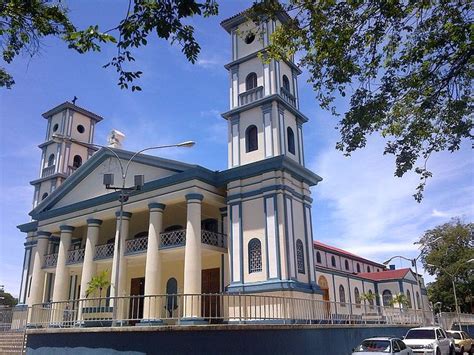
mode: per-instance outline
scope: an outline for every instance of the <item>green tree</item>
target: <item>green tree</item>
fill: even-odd
[[[13,307],[14,306],[18,303],[18,300],[9,293],[4,291],[5,290],[0,290],[0,305],[5,306]]]
[[[394,296],[393,297],[389,302],[392,307],[397,304],[400,310],[405,307],[408,306],[409,302],[407,296],[403,293],[399,293]]]
[[[264,0],[256,3],[254,8],[247,12],[249,17],[258,23],[263,16],[275,17],[279,12],[288,11],[293,18],[281,26],[271,37],[271,43],[263,58],[287,59],[297,53],[301,54],[300,66],[307,68],[318,101],[323,108],[330,109],[335,115],[339,115],[335,102],[336,94],[342,96],[351,95],[349,108],[339,120],[338,127],[341,137],[335,147],[348,155],[358,149],[366,146],[368,137],[374,133],[383,136],[386,142],[383,154],[393,154],[396,159],[395,176],[400,177],[412,169],[421,177],[414,197],[419,203],[422,199],[426,181],[432,174],[427,167],[427,161],[433,153],[445,150],[452,152],[458,150],[463,139],[473,140],[472,97],[474,66],[474,47],[472,43],[474,36],[472,1],[337,1],[289,0],[282,4],[275,0]]]
[[[86,297],[88,297],[92,294],[96,293],[98,290],[99,294],[99,298],[101,298],[103,289],[108,287],[110,284],[108,272],[108,270],[103,270],[99,275],[92,277],[92,279],[87,283]]]
[[[373,306],[378,295],[370,292],[367,292],[360,295],[361,302],[362,301],[364,301],[364,303],[369,303],[370,306]]]
[[[455,311],[452,281],[454,276],[458,301],[461,311],[466,312],[472,312],[473,308],[472,294],[474,293],[474,263],[468,262],[474,258],[474,223],[465,223],[459,218],[454,218],[448,223],[438,226],[433,229],[426,231],[417,243],[420,245],[422,253],[420,259],[426,271],[431,275],[436,275],[436,281],[427,285],[428,296],[431,302],[442,302],[442,309],[446,311]]]
[[[118,84],[122,89],[141,90],[139,86],[132,83],[142,75],[140,70],[132,71],[127,69],[127,65],[135,60],[133,52],[136,48],[147,45],[148,38],[155,35],[159,38],[164,39],[181,46],[183,52],[187,59],[194,63],[200,51],[200,47],[195,38],[193,26],[185,23],[186,19],[195,16],[206,16],[216,15],[218,11],[217,3],[213,0],[198,1],[194,0],[129,0],[128,5],[124,9],[124,18],[112,28],[104,30],[100,29],[98,25],[92,25],[80,30],[75,27],[69,18],[67,8],[58,0],[1,0],[0,5],[0,47],[3,60],[7,63],[11,63],[16,56],[23,52],[32,57],[38,54],[43,38],[50,36],[59,37],[68,43],[69,47],[81,53],[93,51],[100,51],[103,44],[113,44],[117,50],[117,54],[104,67],[112,67],[117,71],[119,79]],[[13,78],[4,67],[0,67],[0,87],[11,88],[14,83]]]

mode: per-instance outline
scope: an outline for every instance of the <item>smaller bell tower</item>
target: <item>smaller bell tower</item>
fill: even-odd
[[[39,173],[39,178],[30,182],[35,188],[33,202],[33,209],[51,194],[69,176],[86,161],[91,157],[95,150],[86,145],[94,142],[94,136],[95,124],[104,119],[98,115],[67,101],[53,108],[42,115],[47,121],[47,126],[45,140],[39,147],[42,151]],[[54,134],[58,134],[73,140],[73,141],[58,142],[52,139]]]

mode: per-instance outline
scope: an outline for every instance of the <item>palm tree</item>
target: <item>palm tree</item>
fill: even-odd
[[[398,304],[400,310],[404,307],[408,305],[409,302],[407,296],[403,293],[397,293],[390,301],[390,305],[393,306],[396,304]]]
[[[96,292],[98,289],[99,293],[99,298],[101,298],[103,289],[108,287],[110,284],[108,273],[108,270],[103,270],[99,275],[92,277],[92,278],[87,284],[86,297],[88,297],[92,294]]]
[[[363,302],[364,300],[364,303],[368,302],[371,308],[372,308],[377,297],[377,294],[375,294],[371,292],[367,292],[362,294],[361,293],[360,298]]]

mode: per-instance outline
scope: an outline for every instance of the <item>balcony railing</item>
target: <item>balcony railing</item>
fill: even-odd
[[[56,267],[58,255],[57,253],[52,253],[54,254],[49,254],[45,255],[44,263],[43,268],[49,268]]]
[[[429,311],[376,306],[372,309],[365,305],[352,304],[300,298],[268,295],[224,294],[171,294],[167,295],[131,296],[102,298],[91,298],[45,304],[35,304],[29,310],[29,327],[57,327],[104,326],[134,324],[143,319],[162,319],[168,324],[180,324],[183,318],[199,318],[216,325],[230,323],[251,324],[255,322],[271,324],[277,322],[281,324],[318,324],[323,327],[331,324],[350,325],[358,324],[411,326],[428,325],[434,324],[433,312]],[[116,319],[112,318],[116,307]]]
[[[296,99],[286,88],[282,87],[281,88],[281,95],[286,102],[295,107],[296,107]]]
[[[239,95],[239,101],[240,105],[245,105],[255,101],[259,99],[263,98],[263,94],[264,90],[262,85],[253,89],[248,90],[244,92]]]
[[[170,248],[175,247],[184,246],[186,242],[186,230],[184,229],[180,229],[182,230],[178,230],[167,232],[165,232],[160,234],[160,249]]]
[[[227,246],[226,239],[226,235],[221,233],[213,232],[205,230],[201,230],[201,243],[221,248],[226,248]]]
[[[94,260],[100,260],[105,259],[112,258],[114,253],[114,243],[107,243],[109,244],[98,245],[96,246]]]
[[[130,254],[134,254],[146,252],[148,244],[148,237],[146,236],[144,237],[127,240],[126,243],[125,254],[130,255]]]
[[[55,165],[52,165],[45,168],[43,168],[42,173],[42,178],[50,176],[54,174],[55,170]]]
[[[68,251],[67,259],[66,264],[71,264],[82,263],[84,260],[85,249],[75,249],[77,250],[72,250]]]

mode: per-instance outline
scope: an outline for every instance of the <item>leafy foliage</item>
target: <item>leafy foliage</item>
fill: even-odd
[[[447,223],[439,226],[431,230],[426,231],[417,243],[421,246],[422,255],[420,259],[425,269],[431,275],[436,275],[436,281],[429,284],[427,288],[429,297],[432,302],[442,302],[442,306],[444,310],[450,310],[454,311],[454,299],[452,283],[453,278],[456,285],[456,289],[459,305],[462,311],[472,312],[472,306],[474,302],[472,298],[474,287],[474,263],[469,261],[474,258],[474,223],[465,223],[458,217]]]
[[[0,36],[2,44],[3,59],[8,63],[24,49],[31,57],[38,53],[41,41],[44,37],[53,36],[60,37],[68,43],[69,47],[80,53],[84,53],[92,51],[100,51],[104,44],[114,44],[117,49],[117,54],[104,67],[114,67],[118,74],[118,85],[123,89],[129,88],[133,91],[140,91],[141,87],[133,84],[135,80],[141,78],[142,72],[129,70],[125,67],[135,60],[133,51],[139,47],[147,45],[149,37],[153,35],[179,45],[187,59],[194,64],[201,49],[195,38],[194,27],[185,23],[186,19],[195,16],[207,17],[218,14],[218,7],[215,0],[203,0],[202,2],[194,0],[129,0],[127,10],[119,24],[113,28],[103,31],[96,25],[92,25],[82,30],[77,30],[68,18],[66,9],[58,4],[52,5],[48,0],[32,0],[28,1],[10,0],[0,2]],[[10,89],[14,83],[13,79],[4,68],[0,68],[0,85]]]
[[[389,303],[390,303],[391,306],[398,305],[398,306],[400,309],[409,305],[408,297],[404,294],[403,293],[399,293],[392,297],[392,298]]]
[[[395,176],[400,177],[412,169],[421,177],[414,197],[419,203],[422,199],[426,181],[432,175],[427,166],[427,162],[432,153],[447,150],[451,152],[458,150],[463,138],[473,140],[472,98],[474,38],[472,3],[468,1],[329,1],[289,0],[281,6],[277,0],[264,0],[255,4],[247,15],[257,23],[266,16],[275,17],[279,12],[286,11],[292,15],[292,19],[282,25],[271,37],[272,42],[266,53],[267,58],[286,59],[300,51],[302,57],[299,64],[308,69],[316,98],[322,107],[339,116],[335,101],[336,94],[343,96],[351,94],[349,110],[341,117],[338,127],[342,137],[335,147],[348,155],[367,144],[367,137],[374,133],[380,134],[386,141],[384,154],[393,154],[396,158]]]
[[[7,306],[11,307],[15,306],[18,302],[18,300],[9,293],[4,291],[5,290],[0,290],[0,305],[3,306]]]
[[[92,277],[92,279],[87,283],[86,297],[88,297],[92,294],[96,293],[98,290],[100,299],[102,296],[102,290],[110,285],[108,270],[103,270],[99,275]]]

